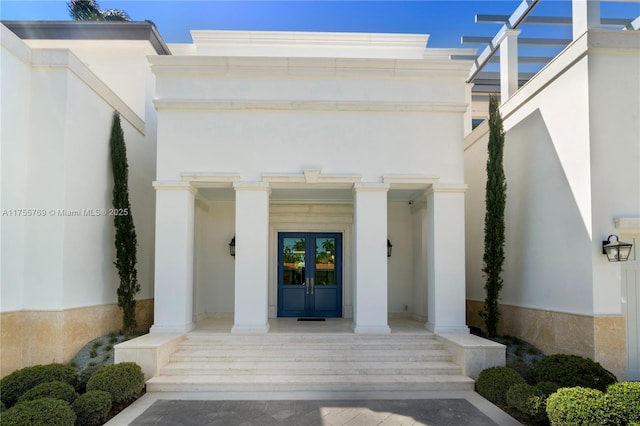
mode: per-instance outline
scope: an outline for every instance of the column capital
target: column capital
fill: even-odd
[[[386,183],[355,183],[353,187],[353,192],[388,192],[390,188],[390,184]]]
[[[197,194],[197,189],[188,182],[182,181],[153,181],[152,185],[156,191],[187,191],[193,194]]]
[[[271,193],[271,188],[269,184],[270,183],[257,181],[258,182],[237,182],[237,181],[233,183],[233,188],[236,192],[241,191],[263,191],[270,195]]]
[[[520,29],[505,29],[500,36],[497,41],[497,44],[501,44],[505,39],[519,36],[522,30]]]
[[[426,195],[429,195],[437,193],[465,193],[468,187],[466,184],[433,184],[425,191]]]

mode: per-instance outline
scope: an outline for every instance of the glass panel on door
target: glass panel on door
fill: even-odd
[[[283,266],[282,285],[305,285],[305,267],[306,245],[306,238],[284,238],[282,245]]]
[[[278,233],[278,317],[342,317],[342,235],[337,233]]]

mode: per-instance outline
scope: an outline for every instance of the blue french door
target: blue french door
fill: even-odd
[[[278,317],[342,317],[342,233],[293,233],[287,232],[278,234]]]

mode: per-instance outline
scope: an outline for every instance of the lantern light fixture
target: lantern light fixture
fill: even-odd
[[[609,235],[607,240],[602,242],[602,253],[605,254],[609,262],[614,262],[627,261],[631,252],[632,244],[624,242],[619,241],[618,235]],[[611,241],[612,237],[615,237],[615,241]]]
[[[229,247],[230,255],[235,258],[235,248],[236,244],[235,239],[235,234],[229,244]]]
[[[392,253],[392,245],[389,239],[387,239],[387,257],[390,258]]]

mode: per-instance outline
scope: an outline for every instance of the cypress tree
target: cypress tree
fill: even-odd
[[[506,201],[506,190],[507,186],[503,166],[504,132],[497,97],[491,95],[489,105],[489,141],[488,145],[487,176],[485,199],[486,210],[485,215],[484,239],[483,272],[485,276],[485,289],[486,295],[483,310],[479,313],[484,320],[488,335],[492,337],[497,335],[497,327],[500,314],[498,304],[503,283],[501,276],[504,262],[505,224],[504,216]]]
[[[116,255],[115,265],[119,275],[120,283],[117,290],[118,304],[123,313],[123,333],[130,334],[135,331],[137,324],[135,311],[136,305],[135,295],[140,291],[140,286],[137,281],[137,272],[136,268],[137,258],[136,250],[137,240],[129,199],[128,182],[128,168],[125,142],[119,114],[114,111],[110,142],[111,161],[113,176],[113,199]]]

